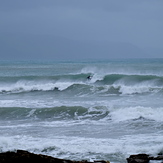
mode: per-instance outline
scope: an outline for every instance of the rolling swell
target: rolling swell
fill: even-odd
[[[157,84],[163,85],[163,77],[152,75],[133,75],[117,74],[108,74],[110,75],[105,75],[102,80],[97,80],[96,83],[107,84],[113,84],[118,81],[121,80],[127,82],[125,83],[129,85],[132,84],[137,84],[141,82],[152,81],[154,81],[155,80]]]
[[[60,107],[44,108],[36,108],[38,109],[16,107],[0,108],[0,119],[3,120],[13,120],[11,119],[18,120],[23,120],[27,119],[29,120],[30,118],[36,120],[85,120],[83,119],[97,120],[101,119],[109,115],[109,111],[106,109],[105,109],[98,107],[92,108],[88,108],[80,106],[58,106]]]
[[[154,108],[156,107],[145,107],[141,106],[127,107],[119,107],[115,108],[103,106],[86,107],[80,106],[57,106],[59,107],[41,108],[36,108],[14,107],[1,107],[0,110],[0,121],[6,120],[7,121],[15,120],[26,121],[26,120],[46,122],[47,121],[69,121],[73,120],[83,122],[83,120],[90,121],[97,121],[102,120],[101,122],[107,123],[111,121],[115,123],[132,121],[130,122],[136,122],[141,120],[144,121],[148,120],[151,121],[161,122],[163,121],[162,117],[163,109],[162,107]]]

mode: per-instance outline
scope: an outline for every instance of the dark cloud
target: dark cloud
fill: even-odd
[[[51,0],[47,1],[43,0],[24,1],[20,0],[8,0],[0,2],[0,14],[1,30],[0,32],[1,36],[0,40],[1,46],[0,51],[2,58],[14,56],[16,58],[28,59],[28,57],[36,59],[41,57],[44,58],[54,59],[58,58],[62,59],[83,58],[98,58],[100,53],[101,58],[124,57],[163,57],[163,50],[162,46],[163,38],[163,12],[162,8],[163,4],[163,0],[136,0],[138,1],[130,0],[105,0],[101,1],[97,0],[84,0],[80,1],[76,0]]]

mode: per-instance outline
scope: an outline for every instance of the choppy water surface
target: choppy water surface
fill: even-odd
[[[142,60],[116,60],[101,62],[41,62],[0,62],[0,152],[11,150],[22,149],[37,153],[47,154],[55,157],[78,160],[96,160],[100,159],[109,160],[112,162],[126,162],[125,160],[130,154],[143,153],[148,153],[154,155],[163,151],[163,70],[163,60],[158,59]],[[91,75],[91,79],[86,78]]]

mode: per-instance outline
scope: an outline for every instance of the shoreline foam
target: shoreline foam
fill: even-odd
[[[31,162],[29,163],[36,162],[53,163],[93,163],[110,163],[109,161],[101,160],[90,161],[90,162],[86,160],[78,161],[70,160],[55,158],[50,156],[39,154],[30,153],[30,152],[23,150],[18,150],[16,151],[9,151],[4,153],[0,153],[0,163],[24,163]],[[163,161],[163,155],[159,155],[155,157],[145,154],[138,154],[136,155],[132,155],[128,158],[126,158],[127,162],[130,163],[149,163],[151,160],[160,161],[160,160]]]

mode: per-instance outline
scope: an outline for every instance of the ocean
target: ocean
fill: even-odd
[[[120,59],[118,60],[69,62],[43,61],[24,61],[20,62],[12,61],[0,61],[0,152],[11,151],[19,149],[26,150],[31,152],[53,156],[58,158],[76,160],[108,160],[113,163],[126,163],[126,158],[133,154],[143,153],[155,155],[163,153],[163,59]]]

